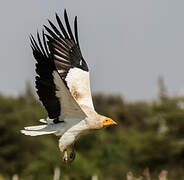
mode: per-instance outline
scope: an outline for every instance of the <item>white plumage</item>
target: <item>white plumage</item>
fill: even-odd
[[[78,38],[77,23],[77,19],[75,16],[74,29],[75,37],[73,36],[66,11],[65,10],[64,15],[66,30],[58,15],[56,13],[56,18],[60,31],[56,27],[53,23],[49,21],[52,30],[45,26],[44,26],[48,34],[42,33],[43,40],[41,41],[39,34],[37,34],[38,44],[32,36],[30,37],[33,54],[37,62],[36,65],[36,73],[37,71],[36,83],[37,93],[48,113],[48,118],[39,120],[45,125],[32,126],[26,127],[20,132],[26,135],[34,136],[48,134],[55,134],[61,137],[59,141],[59,147],[62,152],[64,151],[64,161],[67,161],[67,148],[73,144],[79,136],[93,130],[102,128],[116,123],[111,119],[97,113],[94,108],[91,95],[88,67],[81,53]],[[74,146],[72,146],[71,160],[75,158]]]
[[[87,72],[81,69],[77,68],[71,68],[68,73],[65,80],[66,80],[67,84],[72,95],[80,106],[84,105],[90,107],[94,109],[94,108],[91,95],[90,85],[89,76],[89,72]]]

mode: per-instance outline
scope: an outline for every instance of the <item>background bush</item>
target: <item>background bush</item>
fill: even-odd
[[[184,161],[184,97],[168,97],[164,94],[157,101],[147,102],[125,102],[120,95],[109,95],[97,94],[93,96],[94,102],[97,112],[108,116],[118,122],[118,126],[107,128],[103,130],[94,132],[88,135],[80,137],[76,145],[77,151],[77,156],[75,161],[66,165],[62,161],[62,155],[58,148],[58,138],[53,135],[48,135],[36,137],[23,136],[19,131],[25,126],[34,125],[39,124],[39,119],[47,116],[44,109],[34,96],[30,88],[27,88],[26,93],[18,97],[8,97],[1,95],[0,100],[0,170],[1,178],[11,179],[13,174],[17,174],[23,179],[42,179],[49,180],[53,178],[53,173],[56,166],[60,168],[62,177],[66,177],[77,180],[90,179],[92,175],[97,174],[100,179],[112,180],[115,179],[126,179],[126,173],[131,171],[136,175],[140,174],[148,166],[153,177],[154,177],[163,169],[169,170],[168,179],[184,179],[183,167]]]

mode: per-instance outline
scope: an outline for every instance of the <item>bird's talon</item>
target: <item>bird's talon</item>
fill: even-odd
[[[66,164],[68,160],[67,152],[66,150],[64,151],[63,160]]]
[[[64,157],[63,160],[66,164],[67,162],[67,158]]]
[[[71,152],[70,155],[70,159],[73,161],[75,159],[76,153],[75,152]]]

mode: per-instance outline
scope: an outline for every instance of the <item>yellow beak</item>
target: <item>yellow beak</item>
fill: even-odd
[[[109,118],[105,118],[103,122],[103,125],[104,127],[112,125],[116,125],[117,123],[111,119]]]

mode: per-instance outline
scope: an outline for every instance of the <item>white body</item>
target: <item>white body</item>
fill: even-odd
[[[69,22],[67,14],[65,9],[64,13],[64,17],[66,28],[63,25],[58,15],[56,13],[56,19],[60,29],[57,29],[55,25],[50,21],[49,22],[52,30],[46,26],[44,26],[47,33],[43,32],[42,31],[43,41],[42,43],[38,32],[37,34],[38,44],[32,35],[30,37],[33,54],[37,62],[36,65],[36,72],[37,74],[35,82],[39,98],[42,102],[46,109],[49,117],[54,119],[42,119],[39,121],[46,124],[44,125],[25,127],[21,132],[26,135],[34,136],[48,134],[53,134],[60,135],[59,146],[60,150],[65,152],[64,155],[64,159],[67,160],[66,151],[67,147],[74,143],[79,136],[95,129],[100,129],[104,126],[110,125],[116,123],[111,119],[103,116],[96,113],[93,105],[90,88],[89,74],[89,70],[80,50],[77,27],[77,17],[75,17],[74,24],[74,28],[75,34],[73,35]]]
[[[67,147],[74,143],[81,134],[85,134],[86,133],[90,130],[88,124],[87,126],[86,120],[83,120],[81,121],[77,124],[71,128],[69,129],[63,134],[59,140],[59,147],[62,152],[66,149],[67,149]],[[59,131],[58,133],[60,133]]]
[[[69,146],[82,134],[84,134],[94,129],[98,129],[102,128],[103,120],[105,117],[98,114],[96,112],[93,105],[91,96],[89,80],[89,72],[87,72],[77,68],[71,68],[67,76],[66,80],[69,90],[66,87],[56,71],[53,71],[54,81],[58,90],[55,95],[60,99],[61,107],[61,114],[58,120],[65,121],[60,123],[54,124],[51,119],[43,120],[42,118],[39,122],[47,123],[47,125],[43,125],[35,126],[25,127],[25,130],[21,130],[22,133],[26,135],[34,136],[48,134],[55,134],[61,137],[59,141],[59,147],[62,152]]]

